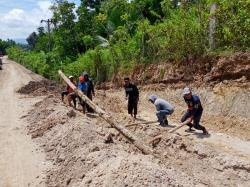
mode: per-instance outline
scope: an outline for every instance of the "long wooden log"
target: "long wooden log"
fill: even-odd
[[[75,85],[67,78],[61,70],[58,71],[59,74],[68,85],[76,92],[78,96],[94,110],[99,116],[100,117],[108,123],[114,128],[118,131],[127,139],[133,144],[140,150],[145,154],[151,154],[157,157],[158,157],[150,147],[144,144],[139,140],[138,140],[136,136],[135,136],[127,129],[122,125],[118,124],[113,118],[113,117],[108,114],[94,103],[85,95],[83,94],[81,90],[77,89]]]
[[[136,125],[147,124],[151,124],[159,122],[157,121],[149,121],[145,122],[140,122],[126,125],[125,127],[136,126]]]
[[[185,121],[178,126],[173,129],[167,132],[172,133],[181,128],[191,122],[188,120]]]

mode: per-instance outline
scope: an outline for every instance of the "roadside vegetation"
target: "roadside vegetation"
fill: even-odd
[[[233,0],[229,1],[219,0],[137,0],[130,1],[124,0],[82,0],[80,5],[75,12],[76,5],[65,0],[61,1],[56,1],[51,8],[53,12],[53,16],[50,21],[51,32],[49,33],[47,27],[39,27],[36,32],[31,33],[27,39],[29,46],[29,50],[16,46],[10,47],[7,51],[10,58],[22,64],[33,71],[51,79],[58,79],[56,71],[61,68],[67,74],[71,74],[77,76],[83,71],[87,71],[99,82],[114,80],[119,76],[123,74],[128,74],[138,65],[165,62],[176,64],[206,55],[248,50],[250,46],[250,0]],[[214,11],[210,10],[212,6],[216,7]]]

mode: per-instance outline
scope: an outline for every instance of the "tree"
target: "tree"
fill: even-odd
[[[43,27],[39,27],[37,28],[38,34],[39,38],[40,37],[44,35],[45,35],[45,28]]]
[[[37,32],[33,32],[26,38],[26,42],[27,41],[29,46],[31,50],[35,48],[36,44],[37,44],[38,36],[36,33]]]
[[[6,54],[6,50],[10,47],[17,45],[16,44],[13,40],[9,40],[9,39],[6,41],[0,39],[0,53],[1,55],[5,55]]]
[[[134,0],[133,2],[138,10],[139,8],[141,15],[144,17],[142,18],[146,18],[153,24],[158,21],[160,21],[163,17],[164,15],[161,6],[161,2],[164,0]]]
[[[75,19],[75,15],[73,11],[75,7],[75,3],[70,3],[66,1],[61,1],[57,3],[55,3],[52,7],[53,15],[52,19],[55,23],[58,26],[54,29],[53,36],[54,44],[54,48],[60,56],[65,57],[67,56],[71,58],[75,58],[77,55],[78,51],[76,42]]]

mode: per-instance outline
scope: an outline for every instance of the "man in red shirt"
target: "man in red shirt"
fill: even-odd
[[[69,85],[67,85],[66,90],[61,93],[61,98],[63,102],[64,100],[64,96],[67,96],[70,107],[71,106],[71,102],[73,99],[74,107],[75,109],[76,107],[76,99],[75,97],[71,97],[71,94],[75,92],[74,91]],[[73,76],[69,76],[70,81],[74,84],[75,84],[74,79],[74,77]]]

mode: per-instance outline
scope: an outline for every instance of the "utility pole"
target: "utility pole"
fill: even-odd
[[[46,20],[41,20],[41,23],[45,22],[46,24],[47,22],[48,34],[49,40],[48,44],[49,52],[51,51],[51,29],[50,25],[53,23],[52,19],[48,19]]]
[[[210,8],[210,15],[209,30],[209,42],[210,50],[212,50],[216,48],[215,38],[214,34],[215,36],[216,28],[216,19],[215,15],[217,7],[217,4],[216,3],[212,3],[211,7]]]

